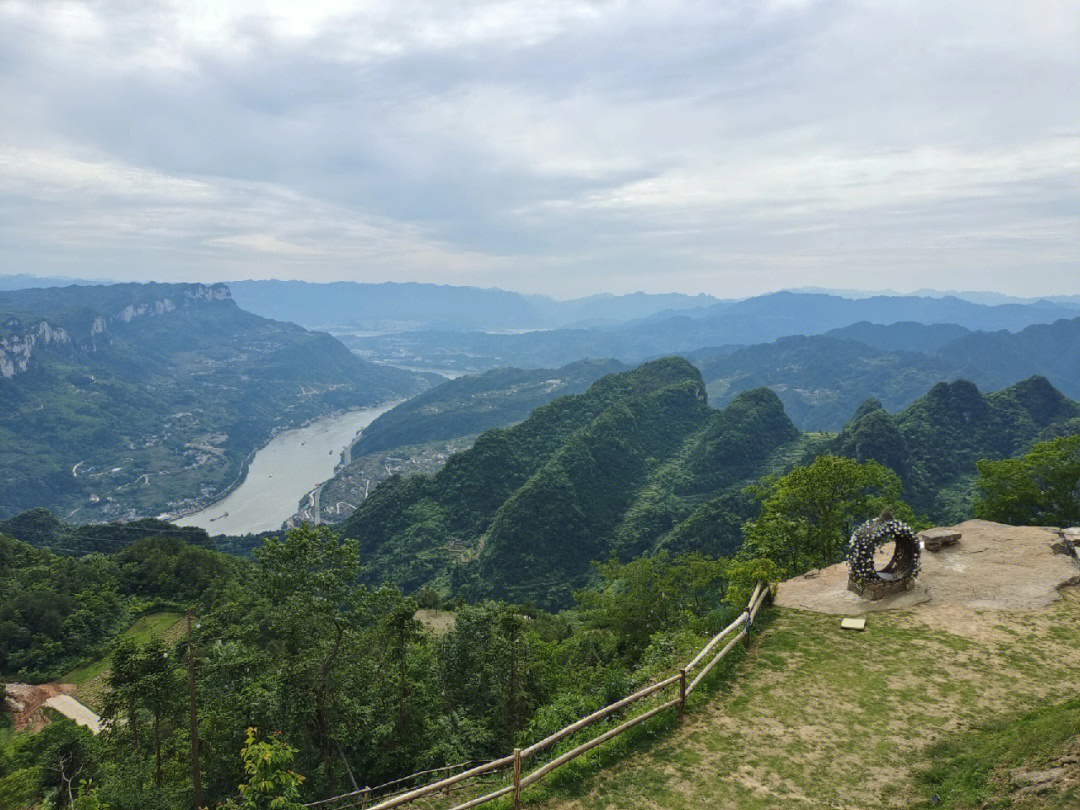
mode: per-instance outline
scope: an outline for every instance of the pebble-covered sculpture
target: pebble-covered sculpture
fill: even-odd
[[[877,518],[863,524],[857,528],[850,539],[847,558],[849,569],[848,589],[868,599],[875,600],[890,594],[912,589],[920,569],[921,553],[919,539],[907,524],[895,519],[887,509]],[[876,549],[890,541],[894,541],[894,551],[890,562],[880,571],[875,569],[874,556]]]

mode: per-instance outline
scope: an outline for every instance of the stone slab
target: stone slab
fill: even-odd
[[[933,552],[937,552],[943,547],[955,545],[961,539],[962,533],[951,528],[935,528],[920,533],[919,537],[922,541],[925,549]]]

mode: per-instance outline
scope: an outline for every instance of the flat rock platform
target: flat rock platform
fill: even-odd
[[[921,556],[922,568],[912,590],[869,601],[847,590],[848,567],[845,561],[780,583],[775,601],[780,606],[840,615],[857,615],[887,610],[908,609],[924,605],[944,619],[952,608],[959,614],[985,610],[1028,611],[1038,610],[1061,598],[1060,589],[1068,585],[1080,584],[1080,565],[1075,557],[1068,553],[1060,530],[1043,527],[1016,527],[980,520],[970,520],[948,529],[962,533],[959,542],[935,552],[924,550]],[[892,555],[892,543],[879,550],[876,558],[879,570]]]

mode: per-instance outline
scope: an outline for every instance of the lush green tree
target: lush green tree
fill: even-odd
[[[977,462],[978,476],[976,483],[980,493],[975,503],[976,515],[981,518],[1017,525],[1042,525],[1067,526],[1080,524],[1080,434],[1037,443],[1028,453],[1018,458],[995,460],[984,459]]]
[[[703,614],[722,602],[725,565],[723,561],[692,553],[673,558],[665,552],[623,563],[614,560],[595,566],[601,582],[595,587],[583,590],[576,597],[592,625],[612,633],[624,658],[632,662],[642,651],[656,632],[683,624],[691,617]]]
[[[782,477],[765,480],[754,490],[761,502],[760,516],[745,525],[746,545],[751,553],[773,559],[788,576],[811,568],[830,565],[842,559],[848,538],[859,524],[889,507],[898,518],[912,520],[912,512],[901,500],[901,482],[896,473],[873,461],[861,464],[852,459],[827,455],[816,458],[811,465],[797,467]]]
[[[241,755],[246,782],[240,785],[241,802],[230,801],[224,806],[231,809],[242,808],[253,810],[302,810],[300,787],[305,777],[291,769],[296,751],[283,741],[277,731],[260,742],[257,737],[258,730],[253,727],[247,730],[247,737]]]

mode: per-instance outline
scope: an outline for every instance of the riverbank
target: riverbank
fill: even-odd
[[[332,477],[341,459],[342,451],[355,440],[358,433],[380,415],[399,403],[395,401],[370,408],[364,408],[321,418],[303,427],[281,432],[255,453],[249,464],[243,481],[223,498],[201,510],[173,521],[177,526],[199,526],[212,534],[239,535],[276,530],[295,512],[296,504],[311,490]]]

